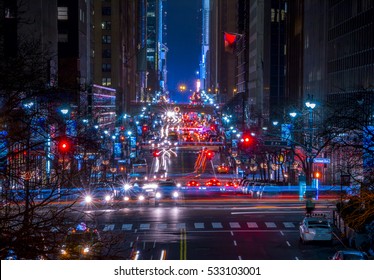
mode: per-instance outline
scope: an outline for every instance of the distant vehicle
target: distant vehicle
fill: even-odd
[[[332,228],[329,221],[324,217],[317,214],[313,214],[304,218],[299,227],[300,241],[304,243],[311,241],[324,241],[332,243],[333,237],[332,232]]]
[[[60,251],[59,259],[97,259],[100,255],[102,248],[102,244],[100,235],[97,229],[88,228],[85,223],[80,223],[77,227],[69,230],[63,241]]]
[[[223,185],[221,183],[218,179],[211,179],[206,182],[206,186],[219,186]]]
[[[97,184],[90,186],[90,189],[85,193],[83,198],[85,203],[85,204],[89,205],[92,204],[96,206],[103,205],[112,205],[114,201],[115,195],[116,197],[116,192],[112,186],[101,184]]]
[[[200,186],[199,182],[195,181],[196,180],[192,180],[188,182],[187,185],[189,187],[196,187]]]
[[[170,132],[166,138],[166,139],[170,144],[170,145],[174,146],[178,145],[179,141],[179,138],[177,133],[173,132],[171,134]]]
[[[158,201],[162,199],[170,199],[177,200],[181,198],[181,191],[180,189],[174,181],[170,180],[165,180],[167,181],[158,181],[155,196],[156,200]]]
[[[131,165],[131,170],[130,177],[144,177],[148,176],[148,167],[147,163],[145,159],[136,159]]]
[[[217,169],[217,173],[224,174],[228,174],[230,171],[230,167],[227,165],[222,164],[218,166]]]
[[[342,250],[336,252],[331,259],[334,260],[367,260],[369,259],[367,254],[365,252],[354,250]]]

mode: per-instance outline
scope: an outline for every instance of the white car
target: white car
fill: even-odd
[[[333,239],[332,228],[329,221],[323,216],[316,216],[312,215],[310,216],[306,216],[300,224],[299,228],[300,236],[300,242],[305,243],[311,241],[321,241],[332,242]]]

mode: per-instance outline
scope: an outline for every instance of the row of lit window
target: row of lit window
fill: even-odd
[[[285,10],[281,9],[283,10],[276,9],[275,11],[275,9],[271,9],[271,22],[279,22],[280,20],[283,21],[286,19],[286,14]]]

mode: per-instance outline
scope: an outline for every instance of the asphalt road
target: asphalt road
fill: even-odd
[[[325,260],[342,246],[339,240],[335,239],[332,245],[317,242],[308,244],[300,244],[298,226],[304,215],[303,205],[297,201],[264,201],[260,203],[254,201],[237,203],[234,198],[227,201],[204,201],[196,200],[179,205],[167,202],[158,206],[146,205],[133,205],[129,207],[112,209],[86,209],[82,217],[87,223],[96,225],[108,246],[102,258],[121,259],[165,259],[178,260],[182,259],[195,260],[298,260]],[[331,217],[332,205],[328,202],[318,204],[317,211]]]

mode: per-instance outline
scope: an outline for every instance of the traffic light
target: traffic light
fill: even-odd
[[[214,155],[215,155],[213,151],[209,150],[207,151],[206,152],[206,159],[211,160],[213,159]]]
[[[159,157],[160,153],[162,153],[158,150],[156,148],[153,152],[153,157]]]
[[[61,139],[58,144],[58,149],[60,153],[67,153],[71,151],[71,142],[70,144],[69,140],[65,139]]]
[[[142,127],[142,131],[144,135],[147,131],[148,133],[148,126],[147,125],[143,125]]]
[[[316,179],[321,179],[322,177],[322,176],[321,172],[317,171],[316,171],[314,172],[313,173],[313,178]]]
[[[124,142],[126,139],[124,135],[120,135],[119,140],[121,141],[119,142]]]
[[[251,135],[243,135],[243,139],[242,137],[241,141],[245,146],[249,146],[253,143],[253,139]]]

